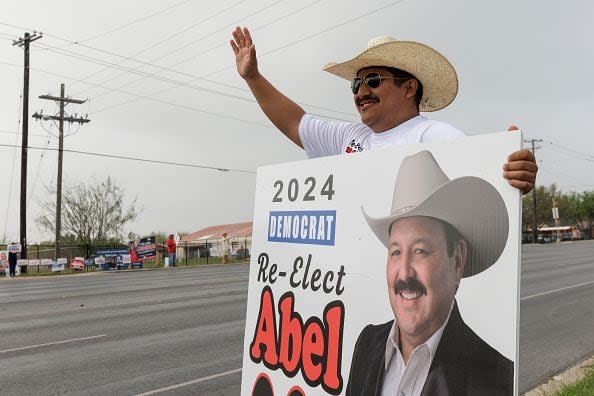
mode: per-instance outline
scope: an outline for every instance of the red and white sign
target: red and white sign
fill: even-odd
[[[70,268],[78,270],[84,270],[84,258],[82,257],[76,257],[70,261]]]

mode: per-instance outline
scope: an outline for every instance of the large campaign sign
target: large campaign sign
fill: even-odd
[[[128,254],[128,249],[116,248],[112,248],[108,249],[97,249],[95,253],[95,257],[103,257],[108,261],[112,260],[114,262],[121,262],[122,260],[122,256]]]
[[[56,261],[52,262],[52,264],[51,268],[52,272],[58,272],[65,271],[66,265],[68,261],[67,258],[58,258]]]
[[[115,268],[123,263],[124,257],[128,255],[128,249],[116,248],[112,248],[108,249],[97,249],[95,253],[95,263],[102,266],[102,268],[106,270],[110,268]],[[105,264],[109,264],[106,267]]]
[[[242,395],[351,395],[388,393],[397,394],[444,394],[472,394],[473,390],[487,394],[517,394],[518,331],[519,309],[520,193],[502,178],[502,167],[508,155],[521,147],[521,133],[496,133],[432,145],[413,145],[263,167],[258,169],[242,373]],[[425,347],[432,355],[431,365],[417,382],[414,370]],[[378,380],[386,370],[397,370],[407,368],[399,381]]]
[[[4,250],[0,250],[0,272],[4,271],[2,270],[9,267],[8,259],[8,251]]]
[[[22,249],[21,245],[20,244],[12,243],[7,246],[7,249],[9,253],[20,253]]]
[[[145,237],[138,240],[135,244],[136,251],[139,259],[141,260],[152,259],[156,257],[157,246],[156,243],[156,236],[148,236],[150,237]]]

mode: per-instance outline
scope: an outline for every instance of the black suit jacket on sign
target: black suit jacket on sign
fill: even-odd
[[[508,396],[513,395],[514,369],[513,362],[503,356],[474,333],[462,320],[456,303],[443,333],[420,396]],[[363,329],[357,340],[352,360],[346,395],[359,396],[372,396],[381,395],[385,366],[385,353],[387,340],[393,321],[380,325],[369,325]]]

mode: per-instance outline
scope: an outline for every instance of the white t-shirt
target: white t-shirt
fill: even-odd
[[[451,141],[466,135],[449,124],[439,121],[431,120],[419,115],[387,131],[376,133],[364,124],[353,122],[339,122],[322,120],[306,113],[302,118],[299,125],[299,135],[303,146],[309,158],[314,158],[376,149],[407,144],[436,142],[441,141]]]

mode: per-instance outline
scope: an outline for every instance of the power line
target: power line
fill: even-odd
[[[321,1],[322,0],[316,0],[297,10],[282,16],[269,23],[259,27],[254,30],[258,30],[276,23],[305,9]],[[166,68],[161,68],[165,70],[172,70],[169,68],[177,66],[195,58],[227,44],[226,41],[221,44],[217,45],[197,54],[176,63]],[[266,9],[266,8],[257,11],[245,17],[240,18],[232,23],[189,44],[195,43],[204,39],[235,24],[240,21],[256,14]],[[186,47],[181,47],[174,51],[150,60],[154,62],[161,59]],[[186,73],[183,74],[194,79],[198,79],[213,82],[213,81],[200,76],[193,75]],[[226,84],[224,85],[239,90],[249,93],[249,90],[241,87]],[[140,78],[123,85],[119,88],[141,80],[143,78]],[[113,78],[116,78],[126,73],[123,73]],[[109,79],[102,82],[112,81]],[[149,64],[154,66],[153,62]],[[272,4],[275,5],[279,2]]]
[[[178,7],[192,0],[184,0],[182,1],[160,10],[146,16],[142,17],[109,30],[92,36],[82,40],[76,41],[67,40],[62,38],[58,36],[48,34],[46,35],[60,40],[67,41],[72,44],[77,45],[82,45],[83,42],[91,41],[103,36],[110,34],[130,26],[149,19],[156,16]],[[23,30],[33,30],[22,27],[18,26],[1,22],[0,21],[0,25],[6,26]]]
[[[233,172],[240,173],[255,174],[255,171],[251,171],[238,169],[217,167],[197,164],[183,163],[179,162],[156,160],[136,157],[116,155],[68,149],[64,149],[63,152],[84,155],[116,159],[128,160],[149,163],[195,168],[213,170],[217,170],[223,172]],[[28,149],[40,150],[57,151],[60,149],[55,147],[48,148],[33,146],[28,146]],[[0,144],[0,147],[21,147],[18,145]]]
[[[96,86],[106,90],[100,97],[110,92],[123,92],[117,90],[145,78],[152,78],[161,81],[184,87],[253,103],[257,103],[255,99],[235,95],[191,84],[192,81],[201,80],[245,92],[249,92],[249,90],[229,84],[219,82],[202,77],[146,62],[108,51],[81,44],[80,45],[94,50],[142,64],[135,68],[129,68],[107,61],[61,48],[42,43],[40,47],[58,54],[101,65],[107,68],[114,68],[125,72],[115,77],[116,78],[124,74],[129,73],[140,75],[142,77],[125,84],[121,85],[117,88],[104,87],[102,84],[113,79],[105,80]],[[158,69],[184,75],[193,79],[189,82],[183,82],[164,77],[159,76],[155,73],[142,72],[138,70],[143,65],[153,67]],[[322,0],[316,0],[303,7],[284,15],[270,23],[260,26],[256,30],[269,26],[297,13],[321,1]],[[343,115],[352,116],[352,114],[320,106],[297,102],[301,105]],[[248,17],[256,14],[266,9],[265,7],[222,28],[189,44],[195,43],[215,33]],[[54,35],[45,33],[48,36],[74,44],[80,43]],[[338,117],[329,117],[325,115],[312,112],[312,114],[342,121],[352,121],[352,119],[346,119]],[[105,108],[98,110],[102,112],[131,102],[126,100],[126,102]],[[152,60],[158,60],[187,46],[187,45]],[[214,49],[226,44],[226,42],[199,54],[197,56],[202,55]],[[194,56],[172,66],[181,64],[196,57]],[[285,0],[280,0],[267,7],[270,7]],[[242,0],[232,6],[234,6],[246,0]],[[15,25],[4,24],[13,27]]]
[[[9,188],[8,195],[7,205],[3,235],[3,239],[6,239],[6,235],[8,219],[10,208],[11,201],[12,197],[12,193],[14,174],[16,160],[16,156],[17,148],[15,144],[15,148],[13,151],[12,168],[10,174]],[[17,131],[20,127],[21,121],[22,100],[22,92],[20,93],[18,103],[19,103],[18,107],[17,126]],[[18,141],[18,134],[15,138],[16,141]]]
[[[168,7],[160,10],[152,14],[139,18],[135,20],[102,33],[100,33],[75,43],[79,45],[84,42],[91,41],[103,36],[110,34],[151,18],[166,12],[174,8],[176,8],[192,0],[184,0]]]
[[[0,130],[0,133],[6,134],[10,134],[21,135],[21,132],[15,131]],[[40,134],[38,134],[30,133],[29,136],[33,136],[46,137],[46,135]]]
[[[221,95],[243,100],[252,100],[248,98],[225,93],[211,89],[160,76],[153,73],[139,71],[138,68],[131,68],[97,58],[56,47],[50,45],[44,44],[40,46],[50,51],[61,55],[70,57],[99,65],[107,65],[107,67],[143,76],[143,78],[150,78],[180,86],[199,90],[218,95]],[[194,77],[199,80],[199,77],[191,74],[161,67],[156,65],[140,61],[136,61],[138,62],[168,71]],[[117,88],[112,88],[103,86],[103,82],[96,85],[102,87],[108,91],[113,91],[130,84],[125,84]],[[210,80],[206,80],[219,85],[223,85],[228,87],[237,88],[227,84],[223,84]]]
[[[259,55],[259,57],[262,57],[297,44],[333,30],[366,17],[396,5],[406,0],[396,0],[382,7],[372,10],[367,13],[358,15],[353,18],[318,32],[289,43],[282,46],[266,52]],[[207,77],[220,72],[234,67],[232,65],[210,73],[203,77]]]
[[[142,64],[134,69],[121,67],[118,69],[128,72],[132,72],[145,65],[162,69],[173,72],[180,73],[192,76],[193,78],[200,79],[199,77],[171,69],[162,67],[149,62],[145,62],[108,51],[81,44],[83,46],[91,49],[136,62]],[[229,26],[228,24],[225,27],[184,45],[184,46],[178,48],[165,54],[153,59],[151,62],[164,58],[200,41]],[[285,0],[279,0],[271,5],[260,9],[232,23],[233,24],[246,18],[257,14]],[[49,36],[66,42],[78,44],[77,42],[54,35],[46,34]],[[104,61],[99,61],[106,65],[112,65],[108,67],[118,68],[119,65]],[[102,83],[110,81],[122,75],[122,74],[110,79],[104,80]],[[200,23],[207,21],[212,18],[209,17],[202,20]],[[217,84],[226,85],[224,84],[209,80],[209,82]],[[245,90],[243,88],[239,88],[234,86],[229,86],[235,89]],[[64,50],[56,47],[49,47],[55,50]],[[232,7],[242,2],[241,0],[240,2],[233,4]],[[216,16],[223,12],[222,11],[214,15]],[[9,27],[14,25],[5,24]],[[139,75],[143,73],[135,73]],[[150,75],[145,76],[150,78]]]
[[[138,71],[139,67],[146,66],[153,67],[160,70],[169,72],[206,81],[218,85],[238,90],[245,92],[249,92],[249,90],[213,80],[205,79],[193,74],[157,65],[153,63],[136,59],[109,51],[82,45],[99,52],[122,58],[131,61],[141,64],[136,68],[122,66],[123,62],[115,63],[55,46],[43,44],[42,48],[51,52],[96,64],[106,67],[101,70],[110,69],[114,69],[124,71],[119,75],[103,81],[98,84],[103,84],[112,80],[124,74],[131,73],[143,76],[143,78],[149,78],[153,77],[158,80],[169,82],[173,84],[187,85],[187,83],[180,81],[158,76],[153,73]],[[208,90],[212,93],[216,93],[220,91]],[[82,80],[87,79],[95,74],[83,78]],[[85,91],[80,91],[74,95],[78,95]],[[105,87],[109,92],[111,88]],[[127,84],[120,86],[120,88],[127,85]],[[207,88],[198,87],[206,90]]]
[[[405,0],[397,0],[379,8],[372,10],[367,13],[358,16],[318,32],[287,44],[272,50],[260,55],[260,57],[273,53],[277,51],[307,40],[345,25],[361,18],[366,17],[373,14],[384,10],[395,5],[404,1]],[[142,95],[136,95],[129,92],[125,92],[128,94],[136,97],[136,99],[129,101],[124,102],[108,107],[98,110],[94,114],[105,111],[114,109],[114,108],[138,101],[138,100],[143,99],[153,100],[152,98]],[[230,66],[218,70],[203,76],[199,77],[193,76],[197,79],[204,79],[209,76],[228,69],[234,66]],[[169,82],[175,84],[181,85],[182,83],[174,80],[159,78],[163,81]],[[235,95],[231,95],[219,92],[220,91],[213,91],[219,94],[236,98],[242,98]],[[170,87],[165,89],[158,91],[152,94],[153,95],[161,93],[167,91],[173,87]],[[163,57],[180,50],[186,47],[187,45],[172,52],[167,53]],[[350,114],[337,111],[329,109],[325,109],[333,112],[351,115]],[[109,62],[98,60],[99,64],[109,64]],[[152,76],[145,73],[136,73],[141,75],[144,74],[146,78]],[[112,88],[111,91],[122,92],[117,89]],[[272,4],[274,5],[284,0],[280,0]],[[0,23],[9,26],[14,27],[14,25]],[[235,25],[239,20],[234,22],[230,25]],[[204,37],[191,43],[189,44],[202,40]],[[250,16],[262,10],[260,10],[247,16]],[[96,85],[90,83],[84,82],[90,85]],[[246,98],[241,99],[245,100],[252,101]],[[196,89],[207,89],[200,87]],[[311,106],[314,107],[321,108],[318,106]],[[188,83],[184,83],[186,87]],[[334,117],[330,117],[337,119],[341,119]],[[112,65],[119,66],[119,65],[112,64]],[[152,65],[152,66],[159,67],[159,66]],[[351,121],[349,120],[342,120],[345,121]],[[123,69],[129,69],[128,67]],[[195,87],[194,85],[189,87]],[[77,55],[72,55],[75,57]],[[79,80],[75,80],[78,81],[83,81]]]
[[[17,35],[1,32],[0,31],[0,36],[5,36],[0,38],[7,40],[13,41],[14,40],[19,37]]]
[[[228,44],[226,41],[199,53],[176,63],[167,68],[156,65],[152,63],[148,63],[125,57],[124,58],[145,64],[166,71],[170,71],[187,76],[193,79],[187,82],[180,82],[173,80],[163,80],[157,77],[157,73],[135,73],[141,66],[133,69],[129,69],[111,79],[104,80],[101,84],[111,81],[129,72],[142,75],[141,77],[117,87],[122,88],[146,78],[154,78],[185,87],[191,88],[195,87],[191,83],[197,80],[201,80],[209,82],[245,92],[251,92],[247,89],[239,87],[234,85],[221,83],[204,77],[214,74],[214,72],[204,76],[198,76],[188,73],[180,72],[170,68],[177,66]],[[298,13],[322,1],[323,0],[316,0],[298,9],[277,18],[273,21],[260,26],[252,30],[254,32],[272,25]],[[307,107],[344,115],[352,117],[351,113],[340,111],[317,105],[314,105],[302,102],[295,102],[301,105]],[[239,97],[222,93],[219,91],[213,91],[216,94],[227,96],[256,103],[258,102],[250,98]],[[353,119],[346,119],[338,117],[331,117],[321,114],[309,112],[314,115],[337,120],[350,122]],[[130,103],[135,101],[128,101],[115,105],[101,109],[97,112],[101,112]],[[94,97],[94,99],[110,93],[113,89],[106,89],[108,90]],[[161,59],[171,53],[165,55],[154,59],[151,62]],[[165,90],[159,91],[153,94],[157,94],[165,91],[171,88],[166,88]],[[227,26],[234,25],[244,17]],[[121,56],[121,55],[110,53],[116,56]],[[223,29],[219,29],[215,33]],[[204,88],[199,89],[204,91]]]
[[[173,34],[153,44],[134,54],[133,57],[135,57],[153,48],[178,36],[190,30],[203,23],[208,21],[221,14],[229,11],[229,10],[246,1],[247,0],[239,0],[239,1],[206,18],[202,19],[196,23],[185,28],[180,31]],[[98,71],[86,76],[81,80],[86,80],[110,68],[109,65]],[[113,54],[126,59],[128,58],[118,54]],[[102,84],[106,82],[113,80],[109,79],[101,82]],[[83,91],[75,93],[75,95],[79,95]],[[89,48],[94,49],[93,47],[87,46]],[[130,59],[135,61],[137,59]]]
[[[553,147],[546,147],[554,151],[566,154],[567,155],[571,155],[579,157],[579,158],[590,162],[594,162],[594,156],[586,153],[580,152],[575,150],[558,144],[552,141],[548,140],[544,140],[544,143],[548,144],[548,145]],[[557,150],[553,149],[554,146]]]
[[[48,133],[48,139],[40,155],[40,157],[36,171],[36,173],[32,187],[31,191],[31,195],[32,197],[35,193],[38,179],[39,179],[40,172],[42,161],[43,163],[44,156],[51,142],[52,134]],[[51,124],[50,129],[54,126],[54,124]]]
[[[139,71],[136,69],[129,69],[116,64],[83,55],[77,54],[71,51],[60,49],[56,47],[45,45],[41,45],[45,48],[50,48],[51,51],[56,53],[94,63],[101,64],[111,64],[113,68],[118,68],[124,70],[128,70],[132,73],[141,75],[172,84],[183,87],[197,90],[221,96],[227,97],[252,103],[258,103],[255,99],[235,95],[199,86],[170,79],[160,76]],[[68,79],[81,82],[89,85],[101,87],[110,91],[120,92],[143,99],[147,98],[146,96],[134,94],[128,91],[123,91],[118,88],[107,88],[99,84],[95,84],[69,77],[63,76]],[[94,114],[104,111],[113,107],[118,107],[119,105],[104,108],[94,112]],[[330,117],[323,115],[321,116],[344,121],[351,121],[335,117]],[[335,110],[322,108],[328,111],[338,113],[342,113]],[[72,55],[62,53],[65,52],[70,52]],[[0,62],[0,63],[12,65],[6,62]],[[129,84],[125,84],[120,87],[128,85]],[[315,108],[320,106],[311,106]],[[311,113],[315,115],[320,115],[315,113]]]
[[[286,0],[278,0],[273,3],[269,5],[263,7],[224,26],[210,33],[173,50],[166,53],[158,57],[151,60],[151,62],[162,59],[180,51],[205,39],[212,36],[217,33],[237,24],[238,23],[243,20],[267,10],[272,7]],[[139,80],[132,80],[134,81],[119,86],[118,88],[121,88]],[[176,66],[184,62],[180,62],[173,65]],[[135,68],[135,70],[143,66],[142,65]],[[197,79],[200,79],[200,77],[193,76]]]
[[[36,32],[35,31],[37,30],[15,25],[3,22],[0,22],[0,26],[1,25],[9,27],[20,30],[27,30]]]
[[[383,11],[406,0],[396,0],[382,7],[372,10],[367,13],[360,15],[346,21],[330,27],[321,31],[308,36],[259,55],[260,58],[275,52],[281,49],[284,49],[317,36],[348,24],[381,11]],[[111,110],[118,107],[136,102],[140,99],[135,99],[101,109],[98,111],[101,112]],[[205,78],[234,67],[235,66],[231,65],[206,74],[199,78]],[[172,86],[152,93],[152,95],[160,94],[173,88]]]
[[[119,92],[142,99],[153,101],[158,103],[165,104],[175,107],[206,114],[218,117],[255,125],[267,128],[273,128],[272,125],[248,120],[223,114],[208,111],[186,105],[183,105],[147,96],[141,95],[126,91],[120,90],[116,90]],[[47,71],[42,69],[30,67],[31,70],[35,70],[43,73],[68,80],[75,81],[94,86],[98,86],[100,85],[76,79],[63,75]],[[18,66],[5,62],[0,62],[0,64],[4,64],[12,66]],[[91,113],[96,114],[97,112]]]
[[[543,171],[550,174],[564,177],[571,179],[572,179],[572,181],[577,183],[581,183],[582,181],[578,179],[574,176],[561,171],[558,168],[554,167],[549,168],[540,166],[538,171]],[[587,186],[589,185],[583,184],[579,184],[582,185]]]

